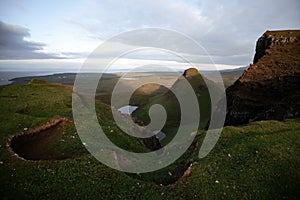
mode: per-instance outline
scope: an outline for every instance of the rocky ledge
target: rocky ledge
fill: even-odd
[[[286,118],[298,117],[300,113],[300,30],[288,30],[286,31],[266,31],[258,40],[256,46],[256,51],[253,62],[250,66],[235,83],[226,90],[228,106],[226,120],[226,125],[237,125],[249,123],[251,121],[270,119],[280,120]]]

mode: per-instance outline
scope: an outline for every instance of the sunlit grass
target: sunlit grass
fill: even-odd
[[[268,199],[296,199],[300,196],[298,188],[300,188],[299,158],[300,150],[300,119],[280,121],[264,121],[252,123],[246,126],[234,127],[225,127],[220,139],[214,149],[208,156],[201,160],[197,158],[198,150],[205,133],[203,131],[196,136],[197,140],[193,144],[194,146],[175,163],[169,167],[153,173],[145,174],[127,174],[112,169],[100,163],[87,152],[79,139],[74,126],[70,125],[62,136],[62,140],[52,144],[50,153],[59,151],[69,153],[68,158],[58,161],[41,161],[35,162],[21,160],[13,157],[6,146],[8,136],[22,132],[26,128],[34,128],[57,116],[66,117],[72,120],[71,99],[71,93],[65,86],[42,84],[34,84],[4,87],[0,87],[0,164],[0,194],[3,199],[30,199],[34,198],[45,199],[135,199]],[[115,130],[110,139],[120,146],[138,151],[144,149],[144,146],[134,147],[142,144],[121,132],[114,124],[111,117],[108,113],[111,108],[99,102],[97,113],[102,117],[104,127]],[[174,173],[180,165],[184,166],[190,160],[194,161],[190,175],[180,179],[171,185],[165,186],[159,183],[167,183],[176,180]]]

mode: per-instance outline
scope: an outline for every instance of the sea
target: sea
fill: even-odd
[[[34,76],[38,76],[49,75],[57,73],[64,73],[66,72],[52,71],[18,71],[0,71],[0,85],[8,85],[13,82],[9,80],[21,77]]]

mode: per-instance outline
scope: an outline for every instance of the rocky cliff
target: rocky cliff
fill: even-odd
[[[226,90],[228,106],[226,120],[226,125],[236,125],[249,123],[249,121],[268,119],[276,119],[278,120],[291,117],[298,117],[300,112],[300,30],[290,30],[286,31],[266,31],[258,40],[256,46],[256,51],[253,62],[250,66],[235,83]]]

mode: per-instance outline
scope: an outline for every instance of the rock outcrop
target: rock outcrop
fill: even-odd
[[[256,45],[256,51],[253,62],[250,66],[235,83],[226,90],[227,95],[228,109],[227,107],[226,125],[236,125],[249,123],[251,121],[269,119],[275,119],[280,120],[286,118],[297,117],[300,113],[300,30],[289,30],[287,31],[268,31],[259,38]]]
[[[183,74],[184,77],[187,78],[193,76],[199,76],[199,71],[195,68],[189,68],[185,70]]]

